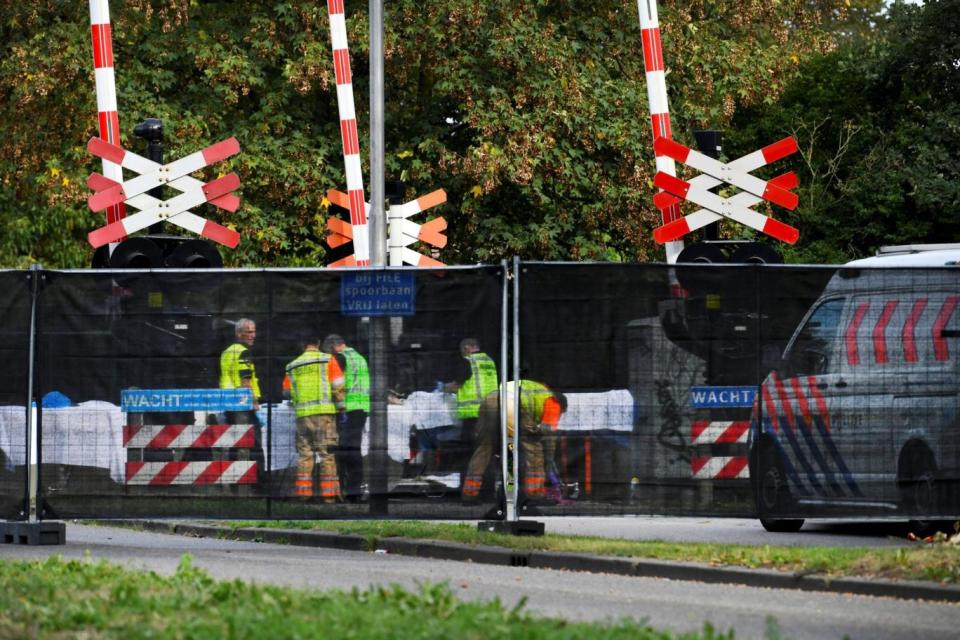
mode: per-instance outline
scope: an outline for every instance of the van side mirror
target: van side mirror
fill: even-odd
[[[827,356],[818,350],[813,348],[805,348],[802,353],[802,360],[804,373],[818,374],[822,373],[826,370],[827,362]]]

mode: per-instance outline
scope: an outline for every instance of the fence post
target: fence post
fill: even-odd
[[[507,493],[507,481],[509,476],[508,463],[508,451],[506,422],[507,418],[506,393],[508,379],[507,372],[509,332],[507,328],[509,317],[508,313],[509,295],[508,289],[511,272],[506,259],[501,261],[502,275],[501,327],[500,384],[499,420],[501,451],[501,467],[504,507],[507,511],[505,515],[509,516]]]
[[[36,324],[37,300],[39,287],[40,265],[35,264],[30,267],[30,289],[31,303],[28,351],[28,368],[26,405],[26,441],[25,462],[27,470],[26,478],[27,486],[27,502],[25,512],[29,523],[33,524],[37,522],[37,512],[39,456],[35,465],[32,460],[37,454],[38,443],[36,417],[34,409],[34,388],[36,344]]]
[[[520,467],[519,463],[520,449],[519,437],[520,429],[520,280],[520,270],[521,266],[519,257],[514,256],[513,261],[513,380],[514,387],[513,402],[514,427],[513,440],[513,472],[514,484],[512,500],[512,510],[508,507],[508,518],[515,522],[519,519],[518,509],[519,505]]]
[[[0,540],[10,543],[36,545],[65,544],[65,526],[63,522],[55,521],[39,521],[38,512],[42,516],[38,503],[39,440],[33,406],[35,366],[37,301],[41,274],[41,265],[33,264],[29,270],[31,303],[28,355],[28,374],[25,416],[26,447],[25,452],[26,482],[26,503],[23,510],[27,518],[26,522],[0,522]],[[32,464],[31,458],[37,450],[37,465]]]

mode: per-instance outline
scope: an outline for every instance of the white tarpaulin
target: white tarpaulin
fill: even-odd
[[[123,483],[127,453],[122,441],[125,416],[117,405],[100,401],[91,401],[67,408],[45,408],[42,413],[43,421],[42,457],[44,463],[97,467],[108,469],[112,478]],[[388,455],[399,463],[409,458],[409,439],[411,427],[423,430],[456,424],[456,400],[453,394],[414,392],[401,404],[388,404]],[[569,431],[609,430],[633,431],[633,399],[627,390],[614,390],[608,392],[567,394],[568,409],[561,419],[558,429]],[[297,458],[295,443],[295,415],[289,404],[285,402],[270,407],[270,424],[272,451],[271,468],[280,469],[295,466]],[[26,411],[23,406],[0,406],[0,445],[8,460],[8,465],[20,466],[25,463],[25,433]],[[369,419],[363,435],[362,450],[365,455],[369,447]],[[262,406],[259,414],[263,423],[267,426],[267,408]],[[267,432],[265,428],[262,442],[267,443]]]

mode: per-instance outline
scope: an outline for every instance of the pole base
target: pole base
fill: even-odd
[[[65,523],[61,521],[17,522],[0,522],[0,539],[7,544],[42,545],[64,545],[66,541],[65,536]]]
[[[545,531],[545,526],[543,522],[528,520],[507,521],[501,520],[485,520],[478,522],[478,531],[484,531],[519,536],[543,536]]]

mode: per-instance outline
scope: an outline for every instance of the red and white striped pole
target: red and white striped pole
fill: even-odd
[[[99,137],[114,145],[121,146],[121,141],[117,103],[112,43],[112,35],[108,0],[90,0],[89,5],[99,124]],[[122,168],[117,164],[103,159],[103,175],[119,183],[123,182]],[[113,223],[125,218],[125,208],[122,202],[107,208],[107,223]]]
[[[656,0],[638,0],[638,7],[642,36],[642,45],[645,64],[647,89],[654,140],[661,138],[672,139],[665,76],[665,66],[662,50]],[[656,155],[656,170],[672,176],[676,175],[674,160],[664,155]],[[684,246],[682,241],[672,241],[665,243],[667,263],[674,263]],[[661,210],[663,224],[669,223],[682,217],[679,204],[674,204]]]
[[[369,266],[370,259],[369,244],[369,235],[356,118],[343,0],[327,0],[337,90],[338,108],[340,119],[346,177],[355,261],[357,266]]]

